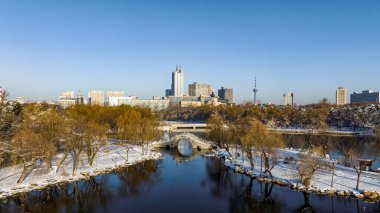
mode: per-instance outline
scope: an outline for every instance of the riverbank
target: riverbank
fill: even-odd
[[[295,190],[311,192],[322,194],[345,196],[352,196],[356,198],[365,198],[369,201],[376,201],[379,199],[380,187],[380,173],[367,172],[363,171],[360,179],[359,190],[355,190],[357,174],[354,169],[337,165],[334,174],[334,183],[331,188],[332,171],[328,168],[319,169],[313,177],[310,188],[306,189],[296,178],[296,169],[295,164],[284,162],[284,159],[292,157],[297,160],[299,151],[282,149],[278,149],[278,156],[279,154],[278,164],[273,168],[272,172],[273,178],[263,177],[260,171],[260,156],[255,156],[254,161],[255,167],[251,170],[249,160],[245,157],[237,157],[239,158],[230,157],[224,149],[221,149],[214,152],[213,156],[221,157],[225,158],[224,165],[228,168],[251,177],[252,178],[258,178],[259,181],[268,182],[273,182],[282,186],[288,186]],[[237,150],[232,150],[232,155],[235,156]]]
[[[274,133],[289,134],[298,134],[302,135],[312,133],[310,134],[316,135],[320,135],[339,136],[373,136],[375,135],[374,130],[359,130],[355,131],[349,130],[334,130],[336,129],[318,130],[302,129],[294,128],[269,128],[269,131]]]
[[[80,158],[78,169],[76,175],[72,175],[73,167],[73,159],[69,154],[57,171],[57,166],[64,156],[63,154],[58,154],[52,161],[51,169],[47,168],[46,163],[36,165],[34,169],[30,171],[25,179],[22,183],[16,183],[22,172],[22,166],[21,164],[0,169],[0,199],[2,199],[18,194],[42,189],[48,186],[54,185],[65,182],[72,182],[83,179],[87,179],[92,176],[96,176],[100,174],[108,173],[118,169],[139,163],[148,160],[157,160],[161,158],[161,154],[159,153],[149,152],[143,155],[141,153],[141,148],[137,146],[132,147],[129,151],[127,160],[127,153],[125,147],[111,144],[102,148],[96,156],[93,165],[89,167],[87,157],[84,152]]]

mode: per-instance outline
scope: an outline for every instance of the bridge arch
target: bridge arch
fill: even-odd
[[[195,149],[208,149],[210,148],[212,143],[201,138],[193,134],[189,133],[183,133],[175,135],[173,138],[170,138],[165,141],[159,141],[152,144],[153,147],[156,148],[177,148],[178,146],[179,141],[184,140],[188,140],[191,144],[194,150]]]

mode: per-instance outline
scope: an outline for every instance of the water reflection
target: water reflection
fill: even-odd
[[[227,199],[229,202],[229,212],[280,212],[285,202],[276,194],[272,194],[274,184],[270,183],[259,183],[252,179],[235,173],[227,169],[221,164],[219,159],[207,159],[206,165],[208,177],[216,184],[210,188],[213,195],[221,199]]]
[[[190,141],[185,139],[181,139],[178,143],[178,150],[180,154],[186,157],[187,157],[191,156],[193,152],[193,148],[191,143]]]
[[[160,181],[159,168],[161,162],[151,161],[145,161],[145,162],[132,166],[124,168],[114,173],[89,178],[89,180],[83,180],[70,183],[62,183],[55,186],[48,187],[42,190],[38,190],[24,194],[20,194],[13,197],[0,203],[0,212],[101,212],[101,209],[107,210],[113,202],[121,197],[126,198],[139,196],[141,192],[147,192],[153,186]]]
[[[260,183],[245,176],[226,169],[220,159],[214,158],[205,158],[201,156],[202,152],[195,151],[190,157],[183,157],[177,150],[163,151],[165,159],[159,162],[149,161],[123,169],[114,173],[103,175],[85,180],[72,183],[64,183],[57,186],[52,186],[42,190],[19,195],[0,203],[0,212],[144,212],[363,212],[363,207],[368,212],[375,212],[380,210],[380,203],[372,204],[350,198],[343,198],[323,196],[312,194],[305,194],[269,183]]]
[[[229,201],[229,212],[363,212],[363,208],[367,210],[364,212],[375,212],[380,210],[380,202],[375,204],[365,203],[364,201],[351,198],[333,197],[299,192],[290,190],[288,187],[283,187],[270,183],[261,183],[256,180],[251,179],[241,174],[235,173],[225,168],[218,159],[207,159],[206,163],[207,175],[212,183],[209,187],[212,195],[219,199]]]

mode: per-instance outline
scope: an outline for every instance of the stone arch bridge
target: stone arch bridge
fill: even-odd
[[[183,139],[190,141],[191,144],[194,149],[208,149],[212,146],[212,142],[205,140],[193,134],[189,133],[182,133],[175,135],[175,136],[168,139],[164,140],[157,141],[151,144],[151,147],[154,148],[164,148],[168,147],[171,148],[175,148],[178,146],[178,142]]]

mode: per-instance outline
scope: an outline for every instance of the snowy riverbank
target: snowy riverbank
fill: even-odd
[[[319,169],[313,177],[310,188],[306,189],[299,182],[296,177],[296,169],[294,164],[284,162],[285,157],[292,157],[296,159],[298,158],[299,151],[280,149],[278,150],[279,160],[278,164],[272,169],[273,179],[262,177],[260,175],[260,156],[255,156],[254,162],[255,166],[252,170],[249,161],[245,156],[243,161],[242,157],[235,158],[235,157],[230,158],[228,154],[224,149],[220,149],[215,152],[214,156],[225,157],[225,166],[237,172],[243,173],[254,178],[258,178],[259,181],[274,182],[280,185],[287,186],[297,190],[313,192],[321,194],[325,194],[343,196],[352,196],[358,198],[378,197],[380,192],[380,173],[367,172],[363,171],[360,180],[359,190],[355,190],[357,175],[354,169],[345,167],[338,165],[336,166],[334,174],[334,184],[331,188],[332,171],[328,168]],[[234,157],[236,150],[231,150]]]
[[[161,154],[159,153],[149,152],[143,155],[141,153],[141,148],[137,146],[133,147],[129,152],[127,161],[127,153],[124,147],[116,145],[108,145],[103,147],[96,156],[92,166],[88,166],[87,156],[83,153],[81,157],[76,175],[72,175],[73,167],[73,162],[72,158],[69,154],[56,173],[58,163],[63,158],[63,154],[59,154],[53,159],[51,170],[48,170],[46,164],[44,163],[35,167],[27,176],[23,182],[18,184],[17,181],[21,174],[22,170],[22,164],[3,168],[0,169],[0,199],[8,197],[16,194],[23,193],[44,188],[50,185],[65,182],[71,182],[87,178],[91,176],[96,176],[100,174],[108,173],[116,169],[139,163],[148,160],[157,160],[161,158]]]

